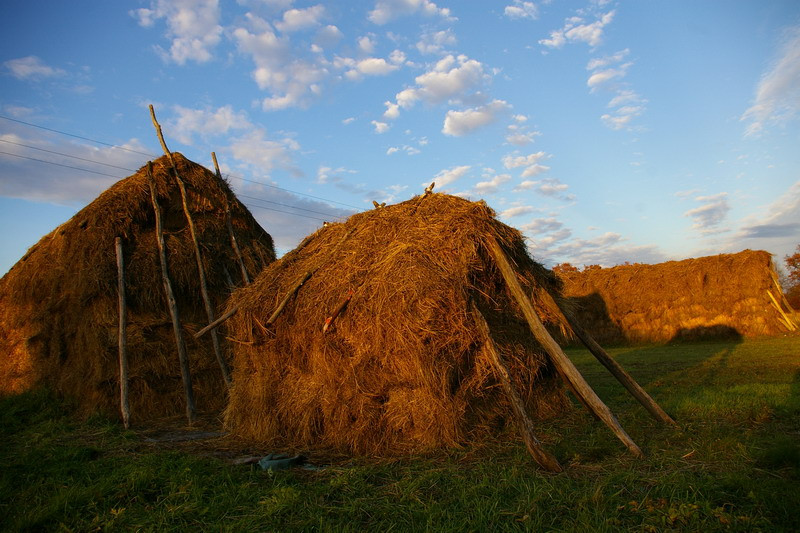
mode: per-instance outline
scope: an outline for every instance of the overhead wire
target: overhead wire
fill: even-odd
[[[105,146],[155,158],[159,156],[153,154],[136,150],[94,139],[63,131],[0,115],[0,119],[2,119],[51,132],[87,141]],[[288,189],[275,185],[231,174],[227,174],[228,178],[238,179],[247,182],[279,190],[300,196],[304,196],[328,203],[341,205],[359,211],[364,210],[360,207],[301,192]],[[57,152],[50,152],[55,154],[78,159],[84,159],[79,157]],[[27,158],[23,156],[18,156],[28,159],[44,162],[46,161],[33,158]],[[114,166],[94,161],[90,162],[108,166]],[[27,147],[43,151],[47,150],[34,147],[25,146]],[[77,168],[59,164],[53,163],[59,166],[64,166],[68,168]],[[4,140],[13,144],[20,144],[15,142]],[[134,172],[134,170],[115,167]],[[8,155],[16,155],[3,152]],[[103,175],[111,176],[108,173]]]

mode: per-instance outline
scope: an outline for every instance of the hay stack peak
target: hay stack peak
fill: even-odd
[[[299,446],[325,446],[355,453],[394,454],[456,445],[503,425],[512,412],[495,376],[469,309],[474,301],[491,326],[492,335],[529,412],[540,418],[554,415],[565,407],[565,398],[549,358],[535,340],[505,288],[502,278],[486,249],[487,239],[496,239],[515,265],[517,275],[533,298],[538,313],[552,332],[563,332],[567,327],[561,314],[539,296],[543,290],[557,295],[558,279],[528,256],[521,233],[497,221],[487,205],[443,194],[427,194],[402,203],[353,215],[344,223],[327,225],[306,239],[299,247],[265,269],[252,285],[235,291],[227,306],[240,309],[226,325],[234,341],[234,384],[225,417],[227,427],[236,435],[253,440]],[[269,318],[287,295],[291,297],[273,323]]]
[[[135,419],[182,412],[184,402],[174,341],[162,283],[155,232],[155,219],[148,178],[144,167],[135,174],[116,183],[78,213],[42,239],[0,280],[0,393],[17,393],[44,383],[62,395],[75,399],[84,411],[104,410],[116,413],[118,382],[116,356],[117,301],[116,238],[121,237],[126,267],[126,289],[129,311],[130,388],[131,407]],[[249,271],[253,275],[275,259],[273,242],[223,180],[206,169],[175,152],[176,167],[187,188],[188,201],[203,250],[209,290],[219,306],[241,279],[225,222],[225,206],[229,206],[233,227]],[[204,323],[196,262],[178,189],[166,156],[153,163],[153,179],[163,215],[169,270],[184,323],[189,330]],[[221,407],[225,399],[224,386],[214,356],[206,340],[188,346],[200,407]]]

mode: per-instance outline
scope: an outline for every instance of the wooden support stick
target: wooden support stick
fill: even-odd
[[[123,424],[127,430],[130,426],[129,385],[127,351],[126,352],[127,338],[126,332],[127,322],[127,311],[125,295],[124,266],[122,243],[120,236],[115,238],[115,247],[117,263],[118,283],[118,293],[119,315],[118,338],[120,393],[120,407]]]
[[[782,309],[780,305],[770,290],[767,290],[767,293],[772,301],[773,304],[783,318],[787,327],[791,331],[796,331],[796,326],[794,326],[793,322],[786,314]]]
[[[166,297],[171,316],[186,399],[186,411],[189,424],[193,423],[195,419],[195,407],[191,376],[181,322],[177,306],[168,272],[166,251],[166,247],[163,234],[163,226],[160,207],[157,200],[155,185],[152,175],[152,163],[148,161],[147,171],[152,201],[155,213],[157,243],[158,245],[162,277]]]
[[[239,247],[234,234],[230,212],[230,208],[226,200],[225,212],[226,224],[230,238],[232,247],[236,255],[240,268],[242,274],[242,278],[245,285],[249,285],[250,281]],[[212,151],[211,154],[217,178],[222,180],[220,168],[216,156],[215,152]]]
[[[677,424],[652,398],[619,363],[615,360],[590,336],[588,332],[579,325],[571,314],[562,311],[574,333],[597,359],[631,394],[655,419],[663,423],[677,427]]]
[[[351,288],[348,293],[344,300],[336,307],[331,315],[325,321],[323,328],[323,334],[327,332],[330,328],[333,323],[336,319],[344,310],[354,295],[354,292]]]
[[[635,456],[643,457],[642,451],[624,430],[608,407],[603,403],[573,364],[552,337],[541,322],[519,283],[513,270],[504,253],[495,239],[491,236],[487,241],[487,246],[497,265],[507,285],[512,296],[521,309],[533,335],[549,354],[562,376],[572,383],[573,388],[584,400],[595,414],[601,419]]]
[[[314,273],[311,271],[307,271],[286,294],[264,325],[266,328],[275,321],[291,298],[300,288]]]
[[[237,305],[222,315],[214,321],[200,330],[194,334],[194,338],[198,338],[215,328],[230,318],[240,309]]]
[[[183,209],[189,228],[193,244],[199,277],[201,294],[209,324],[215,320],[213,307],[208,292],[206,276],[194,222],[188,205],[186,191],[183,181],[180,177],[172,155],[164,140],[161,128],[157,121],[153,106],[149,106],[152,120],[162,147],[171,162],[173,174],[180,191]],[[212,328],[211,335],[214,352],[222,373],[225,382],[229,388],[231,384],[230,371],[222,353],[218,336],[216,330]]]
[[[544,448],[534,433],[534,425],[527,412],[523,402],[513,385],[507,365],[498,351],[492,338],[489,327],[484,317],[480,312],[474,302],[471,302],[471,311],[478,330],[483,338],[485,347],[492,363],[496,374],[512,406],[513,411],[528,452],[537,464],[545,470],[558,473],[564,471],[557,459]]]

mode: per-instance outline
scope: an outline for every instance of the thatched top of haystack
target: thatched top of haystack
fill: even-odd
[[[45,236],[22,257],[0,281],[0,292],[11,291],[34,301],[46,301],[54,297],[57,290],[81,295],[85,299],[116,289],[114,241],[117,236],[122,238],[126,249],[137,249],[130,260],[130,286],[127,290],[134,302],[154,304],[161,301],[161,282],[154,236],[155,219],[145,166],[136,173],[117,182],[66,222]],[[205,168],[187,159],[179,153],[173,153],[178,172],[186,186],[189,206],[204,247],[211,250],[219,245],[229,246],[226,232],[211,230],[225,227],[225,207],[229,206],[234,226],[245,241],[259,243],[256,259],[259,268],[275,259],[272,237],[260,227],[251,214],[236,198],[227,183]],[[170,272],[177,280],[179,286],[196,287],[196,264],[189,237],[179,191],[172,175],[170,161],[164,156],[153,162],[153,175],[159,203],[162,207],[170,254]],[[149,240],[147,248],[137,246],[143,239]]]
[[[262,441],[282,440],[290,445],[331,446],[357,453],[384,453],[453,445],[464,441],[476,427],[488,427],[510,412],[482,348],[483,343],[469,310],[473,300],[490,324],[495,339],[530,410],[538,417],[549,416],[563,408],[561,392],[550,379],[553,369],[547,356],[530,334],[486,248],[490,238],[498,241],[514,264],[519,278],[534,300],[541,319],[555,332],[567,328],[561,313],[545,304],[540,291],[558,294],[558,278],[529,257],[521,233],[499,222],[486,204],[443,194],[427,194],[404,202],[353,215],[347,221],[321,228],[294,250],[264,270],[251,286],[236,290],[227,305],[239,309],[226,326],[234,341],[234,386],[226,413],[227,424],[236,435]],[[299,282],[307,279],[271,325],[270,316]],[[324,325],[348,302],[324,334]]]

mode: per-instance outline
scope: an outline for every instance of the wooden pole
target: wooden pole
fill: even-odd
[[[492,338],[489,327],[485,319],[478,309],[474,302],[471,302],[471,311],[479,332],[483,338],[485,347],[495,371],[510,402],[523,439],[527,449],[532,458],[544,469],[551,472],[562,472],[563,470],[557,459],[544,448],[534,433],[534,425],[528,414],[523,402],[513,385],[507,365],[498,351]]]
[[[183,333],[177,306],[168,272],[166,251],[166,247],[163,235],[163,227],[160,207],[157,200],[155,185],[152,175],[152,163],[148,161],[147,170],[152,201],[155,213],[157,243],[158,245],[163,284],[172,321],[186,399],[186,411],[189,424],[193,424],[195,417],[195,408],[191,376]]]
[[[130,426],[129,387],[128,364],[126,347],[127,343],[126,326],[127,328],[127,311],[125,293],[124,270],[124,265],[122,245],[122,241],[120,237],[116,237],[115,242],[115,247],[117,264],[118,282],[118,301],[119,311],[118,344],[120,387],[120,406],[123,423],[127,430]]]
[[[768,294],[774,306],[778,311],[783,318],[787,327],[791,331],[796,331],[797,328],[794,326],[793,322],[786,314],[782,309],[776,298],[775,298],[770,290],[767,290],[767,294]]]
[[[226,200],[225,212],[226,216],[226,224],[230,238],[232,247],[236,255],[240,268],[242,274],[242,278],[245,285],[250,285],[250,280],[233,230],[230,212],[230,208]],[[211,154],[217,178],[222,180],[220,168],[216,156],[215,152],[212,151]]]
[[[580,373],[552,337],[541,322],[519,283],[515,273],[502,250],[494,237],[490,237],[487,241],[487,246],[497,265],[507,285],[512,296],[521,309],[533,335],[549,354],[560,373],[566,380],[572,384],[573,389],[584,399],[584,403],[601,419],[635,456],[640,457],[644,456],[641,450],[625,431],[611,411],[596,394]]]
[[[615,360],[590,336],[588,332],[579,325],[570,314],[563,312],[566,318],[575,334],[596,358],[632,395],[653,417],[663,423],[677,427],[677,424],[652,398],[619,363]]]
[[[198,338],[217,327],[224,322],[230,318],[240,309],[237,305],[222,315],[214,321],[203,328],[194,334],[194,338]]]
[[[163,137],[161,127],[157,121],[153,106],[149,106],[152,120],[162,147],[171,163],[173,174],[180,191],[184,213],[189,227],[194,248],[199,277],[201,294],[209,324],[215,320],[213,307],[208,292],[206,277],[195,227],[188,204],[185,187],[183,181],[180,177],[172,155],[168,149]],[[212,328],[211,333],[212,342],[216,358],[227,386],[230,387],[231,383],[230,371],[222,353],[218,336],[216,330]]]

